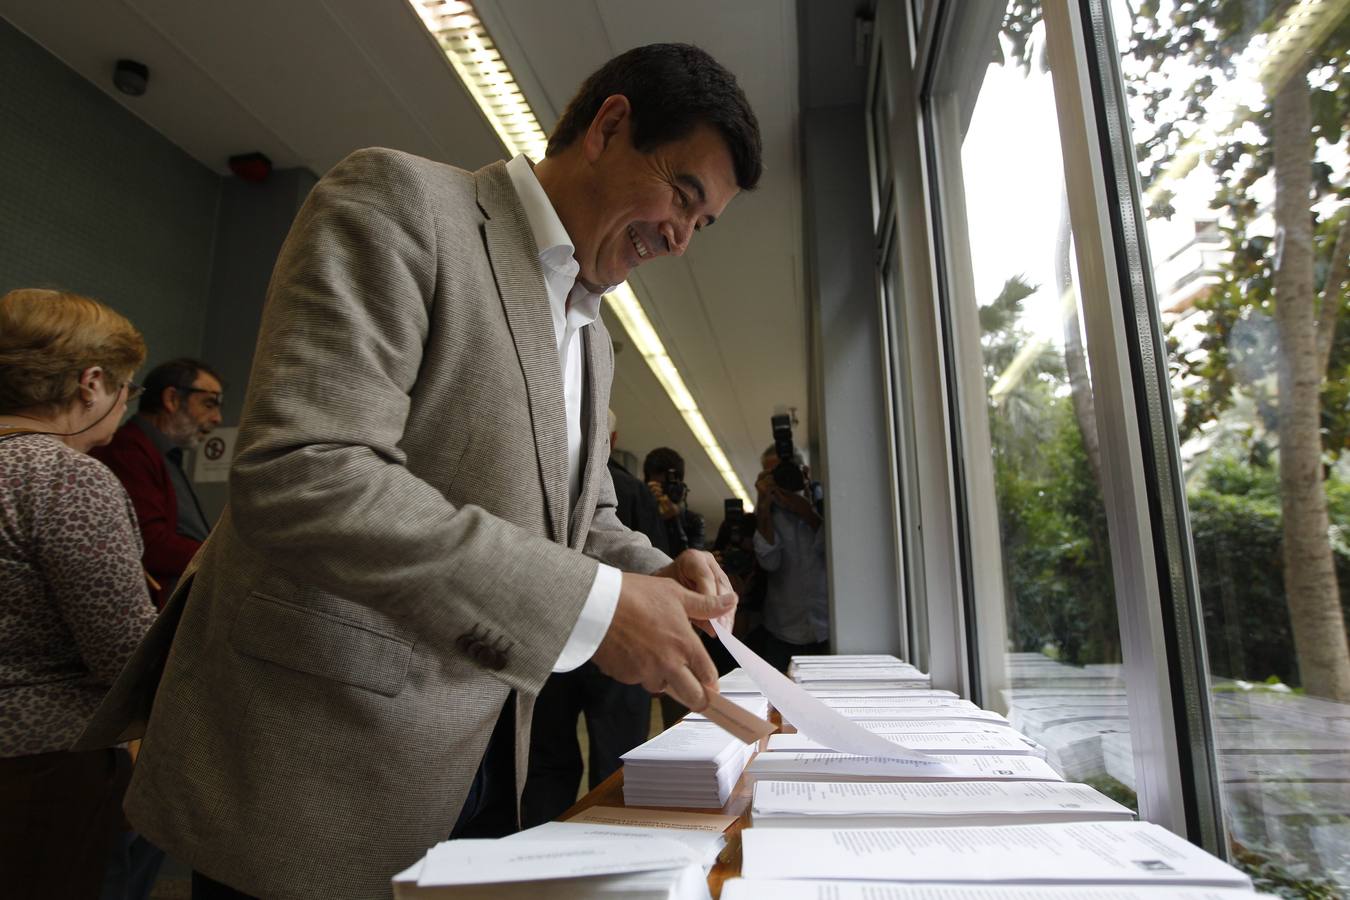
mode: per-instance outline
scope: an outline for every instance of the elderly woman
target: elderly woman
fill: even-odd
[[[95,300],[54,290],[17,290],[0,297],[0,886],[9,897],[96,897],[122,821],[120,806],[128,774],[125,751],[110,748],[85,753],[68,749],[155,617],[140,563],[141,543],[130,501],[114,474],[84,452],[110,439],[137,387],[129,380],[147,353],[142,337],[125,318]]]

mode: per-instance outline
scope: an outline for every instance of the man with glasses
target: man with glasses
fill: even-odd
[[[146,376],[137,414],[125,422],[108,445],[91,454],[106,464],[122,482],[133,502],[143,539],[145,570],[160,588],[152,593],[160,607],[211,529],[183,466],[184,451],[197,447],[222,420],[223,387],[220,378],[205,362],[181,357],[158,365]]]

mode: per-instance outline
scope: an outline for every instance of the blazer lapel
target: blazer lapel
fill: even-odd
[[[586,415],[586,458],[583,478],[576,509],[572,510],[569,546],[581,550],[592,519],[599,493],[599,478],[607,476],[607,461],[605,452],[608,447],[608,387],[612,379],[612,366],[607,350],[608,339],[601,319],[597,317],[596,321],[583,330],[583,342],[585,347],[586,379],[585,407]]]
[[[479,205],[485,214],[484,239],[501,299],[526,384],[533,432],[552,540],[560,542],[566,539],[568,490],[565,403],[557,344],[535,241],[503,163],[496,162],[475,173]]]

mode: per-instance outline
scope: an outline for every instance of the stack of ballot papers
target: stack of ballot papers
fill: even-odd
[[[634,900],[709,900],[705,870],[690,847],[669,837],[581,836],[565,831],[563,836],[521,834],[502,840],[455,840],[438,844],[420,861],[392,879],[395,900],[524,900],[547,896],[551,900],[582,900],[594,897],[630,898]]]
[[[966,781],[1064,781],[1043,759],[1033,756],[931,754],[933,758],[945,764],[945,768],[936,772],[918,771],[900,761],[879,757],[867,757],[828,752],[800,752],[777,751],[758,754],[745,769],[747,782],[753,784],[763,781],[830,782],[874,782],[903,781],[928,783]]]
[[[794,656],[790,664],[787,676],[805,688],[871,688],[902,687],[927,688],[930,678],[913,666],[892,656]]]
[[[1044,759],[1047,755],[1045,748],[1014,731],[1006,728],[996,732],[948,732],[944,730],[940,732],[904,732],[874,731],[880,736],[901,746],[937,755],[1030,755]],[[767,750],[777,752],[831,752],[829,748],[798,733],[773,735],[768,738]]]
[[[913,882],[1089,885],[1136,884],[1251,889],[1249,876],[1153,823],[1116,821],[975,827],[875,829],[749,828],[742,833],[743,855],[742,875],[748,879],[829,879]]]
[[[793,881],[770,879],[755,880],[733,879],[724,883],[720,900],[1247,900],[1267,896],[1240,889],[1138,885],[1091,886],[1087,885],[1049,886],[918,884],[903,884],[863,881],[850,882],[805,880]]]
[[[757,747],[756,743],[745,743],[710,722],[687,719],[623,755],[624,801],[626,805],[667,807],[716,808],[724,805]]]
[[[1085,784],[1047,782],[968,782],[934,783],[873,782],[829,783],[760,781],[754,785],[752,820],[754,827],[863,828],[944,827],[1095,821],[1132,821],[1135,813]]]

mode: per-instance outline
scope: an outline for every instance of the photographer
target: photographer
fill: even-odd
[[[756,528],[753,545],[758,563],[767,576],[763,626],[750,636],[749,645],[780,671],[785,671],[792,655],[827,654],[829,633],[827,576],[822,512],[810,498],[814,490],[807,468],[792,446],[789,426],[775,417],[775,443],[762,454],[762,471],[757,479]]]
[[[670,554],[674,556],[688,549],[705,549],[705,525],[703,517],[687,508],[688,488],[684,481],[685,463],[679,453],[667,446],[652,450],[646,457],[643,464],[644,480],[657,502],[666,527]]]

